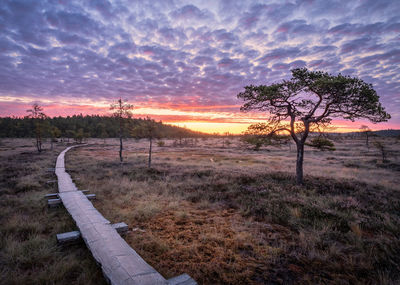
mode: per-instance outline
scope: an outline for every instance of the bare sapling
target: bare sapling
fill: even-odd
[[[38,153],[42,153],[42,133],[43,123],[44,121],[47,117],[47,115],[43,113],[43,108],[35,102],[32,106],[32,109],[28,109],[27,112],[29,113],[28,117],[33,119],[34,127],[35,130],[36,146]]]
[[[113,116],[118,120],[119,128],[119,139],[120,143],[119,154],[120,161],[122,164],[123,160],[123,141],[124,131],[126,127],[126,120],[131,118],[132,116],[131,110],[133,109],[133,105],[127,103],[126,100],[124,102],[121,98],[119,99],[118,99],[116,103],[111,104],[110,109],[110,110],[114,110]]]

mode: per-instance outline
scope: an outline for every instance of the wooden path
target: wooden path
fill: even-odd
[[[61,152],[57,159],[55,172],[58,179],[59,196],[68,211],[75,221],[79,229],[83,239],[93,256],[101,267],[104,275],[111,284],[195,284],[197,283],[186,274],[167,280],[141,258],[124,240],[111,225],[109,221],[100,214],[82,192],[77,189],[70,176],[65,170],[64,157],[66,152],[73,147],[69,147]]]

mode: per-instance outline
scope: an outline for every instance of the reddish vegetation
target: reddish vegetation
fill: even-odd
[[[284,238],[288,243],[291,238],[288,230],[278,225],[259,224],[255,221],[251,228],[245,226],[245,220],[234,209],[201,209],[195,203],[185,202],[181,204],[181,212],[169,210],[161,213],[148,221],[139,223],[132,221],[139,229],[135,230],[129,234],[128,241],[145,259],[151,261],[154,267],[166,276],[171,277],[184,272],[188,273],[201,284],[257,284],[274,281],[280,283],[288,281],[301,271],[300,267],[293,264],[289,265],[288,269],[280,268],[273,268],[271,259],[282,252],[278,248],[266,246],[266,243],[274,244],[283,242]]]
[[[177,270],[184,272],[189,272],[194,278],[202,283],[208,283],[211,281],[220,280],[225,283],[249,282],[254,270],[252,267],[243,267],[243,261],[239,249],[244,249],[252,247],[244,242],[241,244],[233,238],[235,234],[231,224],[232,219],[236,218],[233,211],[199,210],[191,209],[187,206],[190,209],[186,216],[177,217],[172,210],[158,215],[148,222],[141,225],[147,232],[139,234],[136,232],[130,235],[129,240],[134,248],[138,248],[139,252],[143,255],[145,259],[151,260],[154,265],[160,270],[171,276],[175,275]],[[165,246],[164,250],[158,244],[154,244],[153,239],[153,235],[162,240]]]

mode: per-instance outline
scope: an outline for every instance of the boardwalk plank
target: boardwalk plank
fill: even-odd
[[[121,237],[108,221],[95,209],[93,205],[81,191],[78,191],[69,174],[65,172],[64,162],[65,153],[73,147],[69,147],[62,152],[57,159],[56,166],[56,173],[58,180],[59,196],[67,210],[74,219],[84,241],[91,251],[93,256],[101,266],[104,274],[111,284],[167,284],[166,279],[161,276],[157,271],[143,260]]]

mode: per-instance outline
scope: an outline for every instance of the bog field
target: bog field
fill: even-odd
[[[167,278],[187,273],[200,284],[398,284],[400,278],[400,141],[394,138],[378,138],[385,146],[387,161],[383,163],[381,154],[371,141],[368,149],[362,137],[333,137],[336,151],[321,151],[306,147],[304,164],[305,186],[295,186],[295,171],[296,151],[294,145],[263,148],[257,151],[244,147],[238,138],[212,138],[154,142],[151,168],[148,168],[148,140],[124,140],[123,164],[118,159],[118,139],[89,139],[86,145],[69,151],[66,156],[66,167],[79,189],[86,189],[98,196],[93,205],[112,223],[126,222],[131,230],[124,238],[149,264]],[[54,169],[56,157],[68,144],[64,142],[56,143],[52,151],[47,143],[41,155],[36,152],[33,139],[0,139],[0,284],[105,284],[102,274],[84,243],[68,246],[57,246],[55,234],[76,230],[75,224],[64,208],[48,209],[44,194],[58,192],[56,183],[47,183],[55,178]]]

